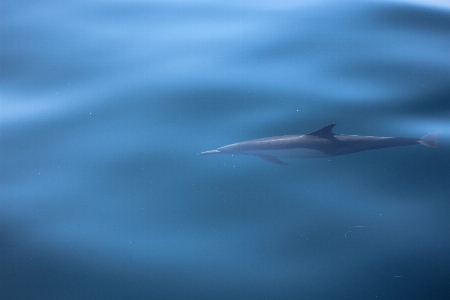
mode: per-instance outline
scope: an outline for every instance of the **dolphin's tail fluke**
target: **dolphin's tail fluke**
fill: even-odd
[[[221,152],[217,150],[213,150],[209,151],[205,151],[198,154],[200,155],[215,154],[220,154]]]
[[[422,137],[422,138],[417,142],[427,147],[433,148],[437,148],[441,147],[437,144],[437,136],[439,132],[433,132]]]

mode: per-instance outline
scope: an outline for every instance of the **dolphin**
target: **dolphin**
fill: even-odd
[[[270,137],[246,141],[227,145],[214,150],[207,151],[199,153],[199,155],[222,154],[236,154],[251,155],[259,157],[266,161],[280,165],[286,165],[288,164],[278,158],[298,158],[325,157],[343,155],[363,151],[391,147],[404,146],[420,144],[432,148],[438,148],[437,139],[438,132],[431,133],[426,135],[421,138],[391,137],[364,136],[352,135],[336,134],[332,132],[333,127],[337,124],[333,123],[310,133],[302,135],[289,135]]]

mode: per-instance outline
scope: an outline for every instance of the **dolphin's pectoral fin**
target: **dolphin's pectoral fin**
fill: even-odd
[[[288,164],[280,160],[276,157],[269,155],[256,155],[266,161],[276,164],[281,165],[288,165]]]

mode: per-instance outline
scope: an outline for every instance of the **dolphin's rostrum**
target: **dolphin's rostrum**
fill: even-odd
[[[236,143],[221,147],[215,150],[207,151],[199,153],[200,155],[215,154],[235,154],[252,155],[257,156],[269,162],[281,165],[287,165],[281,158],[321,157],[342,155],[362,151],[390,147],[404,146],[420,144],[432,148],[438,148],[437,139],[438,132],[431,133],[421,138],[389,137],[363,136],[336,134],[331,131],[336,124],[330,124],[316,131],[303,135],[288,135],[264,138]]]

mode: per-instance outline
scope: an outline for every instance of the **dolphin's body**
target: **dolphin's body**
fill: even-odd
[[[421,138],[389,137],[363,136],[336,134],[331,131],[336,124],[331,124],[315,131],[304,135],[290,135],[271,137],[241,142],[221,147],[216,150],[207,151],[199,153],[200,155],[215,154],[240,154],[257,156],[269,162],[281,165],[288,165],[284,162],[278,158],[326,157],[342,155],[362,151],[390,147],[404,146],[420,144],[432,148],[438,148],[437,139],[437,132],[428,134]]]

